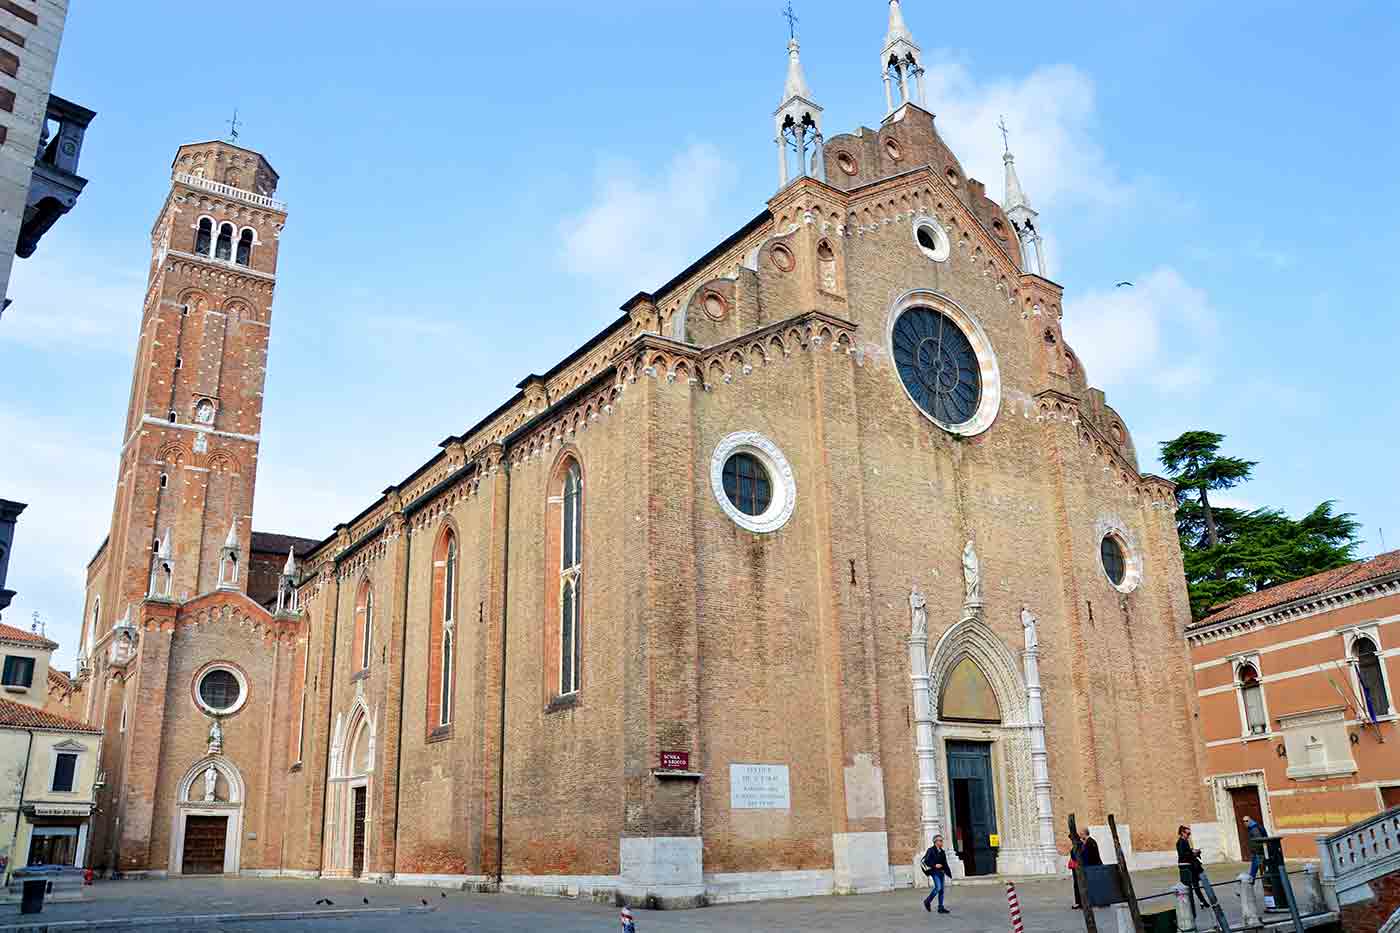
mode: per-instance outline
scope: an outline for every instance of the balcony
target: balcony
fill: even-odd
[[[177,182],[221,196],[241,200],[265,208],[282,212],[286,211],[285,203],[272,197],[243,190],[234,186],[186,173],[177,173],[172,177]]]
[[[28,258],[33,254],[40,240],[56,221],[73,207],[87,182],[77,171],[83,136],[96,113],[55,95],[50,95],[43,123],[23,219],[15,250],[17,257]]]

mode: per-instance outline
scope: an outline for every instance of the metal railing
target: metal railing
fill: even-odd
[[[187,173],[175,173],[173,177],[175,181],[213,193],[242,200],[266,208],[279,211],[286,211],[285,202],[271,197],[243,190],[234,186]]]

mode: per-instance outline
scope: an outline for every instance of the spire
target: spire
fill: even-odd
[[[1035,222],[1038,215],[1031,207],[1022,187],[1015,168],[1014,157],[1009,148],[1008,131],[1003,118],[999,118],[998,128],[1002,131],[1004,143],[1005,188],[1002,207],[1017,233],[1021,248],[1023,272],[1046,276],[1042,240]]]
[[[224,543],[224,548],[232,549],[236,550],[238,545],[238,541],[236,529],[236,519],[229,530]]]
[[[224,543],[220,550],[218,584],[218,589],[239,589],[239,583],[237,522],[234,518]]]
[[[294,554],[294,547],[289,547],[289,552],[288,557],[283,569],[283,575],[292,576],[296,575],[296,564]]]
[[[890,114],[903,104],[911,102],[925,107],[921,51],[904,20],[899,0],[889,0],[889,24],[884,45],[881,52],[881,69],[885,87],[887,110]],[[911,95],[910,77],[914,77],[914,87]]]
[[[814,102],[801,65],[798,40],[794,31],[788,43],[788,69],[781,102],[774,115],[775,119],[780,175],[780,187],[786,187],[790,177],[799,177],[811,174],[822,178],[823,172],[820,127],[822,108]],[[795,172],[789,171],[789,149],[795,157]]]
[[[172,535],[171,531],[168,527],[161,541],[159,549],[159,556],[163,558],[170,558],[172,551]]]

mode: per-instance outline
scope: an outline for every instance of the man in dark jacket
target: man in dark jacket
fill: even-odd
[[[938,912],[942,914],[951,913],[944,907],[944,897],[945,879],[952,876],[943,846],[943,837],[937,834],[921,859],[921,868],[930,879],[931,890],[923,902],[926,911],[931,911],[931,903],[936,895],[938,902]]]
[[[1081,831],[1082,844],[1081,849],[1081,864],[1086,867],[1103,865],[1097,842],[1092,838],[1087,828]]]

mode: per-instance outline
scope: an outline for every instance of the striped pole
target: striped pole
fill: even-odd
[[[1024,929],[1018,897],[1013,884],[1009,879],[1006,883],[1008,905],[1011,925],[1011,933],[1024,933]]]

